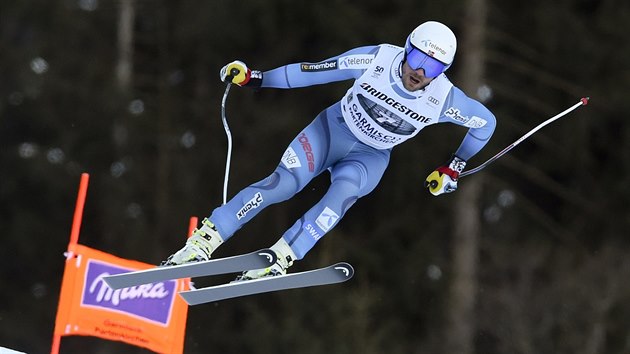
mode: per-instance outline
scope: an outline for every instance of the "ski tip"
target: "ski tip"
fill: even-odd
[[[277,256],[275,252],[273,250],[269,249],[261,249],[261,250],[254,252],[257,254],[262,257],[266,258],[267,261],[269,265],[273,265],[277,260]]]
[[[582,105],[587,105],[589,101],[590,97],[586,96],[588,97],[584,97],[581,99]]]
[[[348,263],[344,262],[340,262],[332,266],[334,269],[339,271],[339,273],[343,275],[344,279],[344,281],[348,280],[352,278],[354,274],[354,268]]]

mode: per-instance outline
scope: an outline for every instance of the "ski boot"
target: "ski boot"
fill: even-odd
[[[194,230],[192,236],[188,238],[184,247],[175,253],[171,255],[164,261],[159,266],[169,266],[195,262],[206,261],[210,259],[211,253],[223,243],[223,239],[219,234],[212,222],[211,223],[206,217],[202,222],[201,228]]]
[[[241,275],[237,277],[235,281],[244,281],[262,278],[265,277],[286,275],[288,268],[293,265],[296,256],[290,247],[282,237],[270,249],[276,253],[277,257],[276,263],[266,268],[244,271]]]

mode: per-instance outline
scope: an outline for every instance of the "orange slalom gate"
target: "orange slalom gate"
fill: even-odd
[[[89,177],[85,172],[82,176],[74,217],[70,240],[66,254],[66,260],[55,326],[51,354],[59,353],[61,337],[75,335],[94,336],[109,340],[121,341],[133,345],[143,347],[158,353],[183,353],[184,340],[188,306],[176,293],[190,289],[190,279],[172,280],[116,290],[110,289],[102,279],[103,276],[154,267],[154,265],[120,258],[104,252],[78,244],[78,238]],[[197,223],[197,217],[190,220],[189,236]]]

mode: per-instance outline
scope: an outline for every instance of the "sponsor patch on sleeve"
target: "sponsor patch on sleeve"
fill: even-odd
[[[466,127],[475,128],[480,128],[486,125],[487,123],[488,122],[484,119],[480,117],[476,116],[472,116],[466,123],[465,125]]]
[[[300,64],[300,68],[302,72],[314,72],[323,71],[334,70],[338,68],[338,65],[337,60],[328,60],[330,61],[326,61],[317,63],[302,63]]]
[[[450,107],[443,113],[447,116],[458,122],[462,123],[463,126],[471,128],[479,128],[485,126],[487,123],[487,121],[481,117],[475,116],[470,117],[462,115],[459,109],[452,107]]]
[[[366,54],[358,54],[354,55],[351,55],[340,57],[338,61],[339,69],[367,69],[371,64],[374,58],[374,55]]]

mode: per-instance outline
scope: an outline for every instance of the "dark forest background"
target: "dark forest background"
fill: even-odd
[[[292,271],[303,270],[344,260],[354,265],[357,275],[347,284],[234,299],[190,308],[185,353],[520,353],[630,353],[630,241],[630,189],[627,185],[630,166],[630,45],[630,2],[623,0],[500,1],[496,0],[421,1],[312,1],[23,0],[0,2],[0,345],[34,354],[49,352],[71,222],[81,173],[91,174],[80,243],[123,257],[157,264],[183,244],[190,216],[206,217],[222,200],[226,142],[219,110],[224,87],[218,77],[219,68],[236,58],[264,71],[292,62],[318,61],[357,46],[384,43],[403,45],[408,32],[426,20],[443,21],[459,36],[459,50],[448,76],[471,96],[482,100],[498,117],[494,138],[468,165],[478,165],[546,119],[590,95],[590,103],[540,131],[482,172],[462,179],[457,193],[433,198],[423,187],[424,178],[456,149],[465,131],[450,125],[432,126],[393,152],[390,167],[377,190],[357,203],[341,222]],[[235,140],[229,195],[272,172],[289,142],[319,111],[341,98],[350,81],[302,89],[253,91],[234,87],[226,109]],[[291,201],[268,208],[215,253],[218,258],[269,246],[326,191],[329,177],[323,174]],[[66,337],[62,342],[61,353],[145,353],[143,349],[92,338]]]

